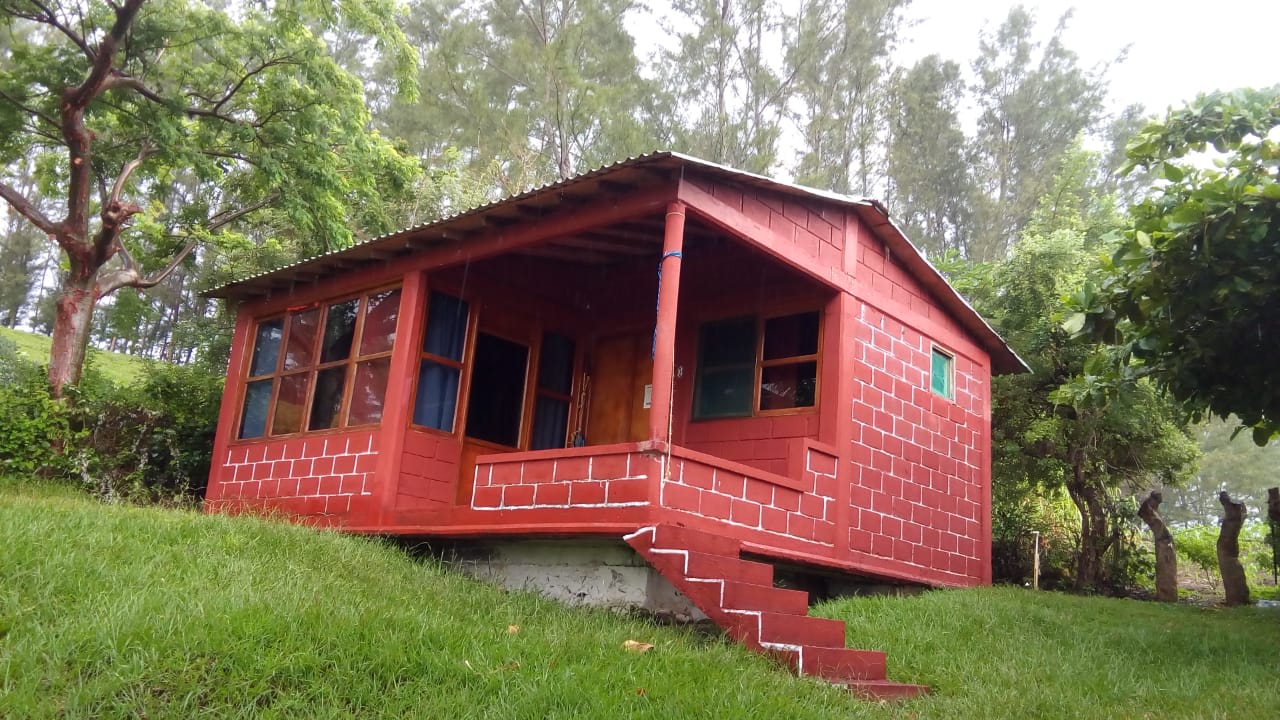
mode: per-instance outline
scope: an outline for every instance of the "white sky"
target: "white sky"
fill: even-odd
[[[1274,50],[1280,31],[1280,3],[1275,0],[1214,0],[1210,2],[1183,0],[1043,0],[1022,3],[1035,12],[1037,31],[1047,37],[1065,10],[1076,8],[1063,39],[1067,47],[1078,53],[1085,67],[1111,60],[1128,44],[1128,58],[1109,70],[1111,110],[1118,110],[1131,103],[1142,103],[1150,114],[1162,114],[1170,106],[1180,106],[1200,92],[1246,86],[1263,87],[1280,83],[1280,65],[1274,61]],[[898,61],[906,65],[931,52],[967,65],[977,53],[978,34],[985,26],[994,31],[1015,3],[1008,0],[913,0],[906,15],[917,24],[908,29]]]

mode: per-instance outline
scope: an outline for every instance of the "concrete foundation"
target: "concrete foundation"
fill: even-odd
[[[624,609],[639,609],[683,620],[703,620],[706,616],[642,558],[621,541],[572,539],[560,540],[485,541],[453,547],[454,563],[467,574],[512,590],[531,591],[571,605],[585,605]]]

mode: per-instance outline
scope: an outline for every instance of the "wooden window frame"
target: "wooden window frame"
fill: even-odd
[[[929,387],[932,394],[951,402],[955,402],[955,354],[936,344],[931,344],[929,379]],[[947,358],[946,369],[946,393],[940,393],[934,386],[934,359],[937,354]]]
[[[467,390],[470,385],[479,314],[474,298],[467,294],[448,289],[428,286],[422,298],[424,305],[412,370],[413,376],[412,393],[409,399],[410,407],[407,416],[408,426],[414,430],[449,437],[463,437],[469,394]],[[424,360],[459,370],[457,394],[450,431],[419,424],[414,419],[421,379],[421,367]],[[445,295],[465,303],[467,308],[461,360],[456,360],[425,351],[422,347],[426,340],[427,327],[430,317],[430,302],[433,293]]]
[[[254,442],[305,435],[341,432],[356,428],[378,426],[381,420],[353,425],[347,423],[356,368],[359,364],[391,357],[394,349],[394,340],[387,350],[365,355],[360,354],[370,297],[387,292],[402,291],[401,284],[392,284],[294,307],[255,319],[249,338],[251,343],[246,356],[239,396],[238,420],[234,442]],[[320,350],[328,323],[328,308],[351,301],[358,301],[351,350],[345,359],[320,363]],[[311,431],[309,427],[318,375],[325,369],[346,366],[336,425]],[[310,378],[302,405],[300,428],[293,432],[274,433],[273,428],[283,379],[304,374]],[[295,317],[313,310],[318,312],[320,320],[310,346],[312,361],[310,365],[284,370],[284,364]],[[239,437],[244,421],[244,401],[250,383],[270,380],[272,385],[263,435],[249,438]],[[270,374],[250,375],[259,326],[277,319],[282,319],[281,339],[274,368]],[[397,308],[397,335],[400,312]],[[384,388],[384,408],[386,400]]]
[[[705,422],[816,413],[821,403],[821,389],[824,342],[824,309],[807,306],[801,306],[778,311],[755,315],[755,348],[751,412],[746,414],[698,417],[698,400],[701,390],[703,365],[702,358],[703,327],[709,324],[753,317],[749,315],[726,316],[699,321],[697,356],[695,370],[691,422]],[[813,361],[816,366],[814,405],[766,410],[761,408],[762,380],[764,368],[799,364]],[[770,319],[815,313],[818,317],[816,351],[810,354],[764,360],[765,326]]]

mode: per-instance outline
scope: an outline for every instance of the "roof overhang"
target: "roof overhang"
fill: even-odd
[[[909,240],[881,203],[788,183],[670,151],[663,151],[636,157],[429,222],[217,287],[203,294],[239,302],[276,294],[342,273],[401,259],[431,249],[460,245],[508,227],[538,219],[579,203],[585,207],[602,194],[625,195],[643,187],[673,181],[687,168],[730,181],[792,195],[805,196],[853,208],[893,255],[990,354],[993,373],[1029,372],[1026,364]]]

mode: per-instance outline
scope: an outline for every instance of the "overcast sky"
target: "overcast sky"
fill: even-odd
[[[1210,2],[1183,0],[1046,0],[1022,3],[1035,11],[1038,32],[1049,35],[1060,16],[1070,8],[1076,9],[1064,37],[1067,46],[1078,53],[1086,66],[1113,60],[1126,45],[1130,47],[1125,61],[1109,69],[1110,99],[1114,109],[1141,102],[1152,113],[1163,113],[1170,105],[1180,106],[1199,92],[1245,86],[1262,87],[1280,83],[1280,65],[1274,58],[1277,41],[1280,37],[1280,3],[1275,0],[1214,0]],[[908,29],[899,60],[905,65],[932,52],[966,64],[976,55],[978,36],[984,25],[993,31],[1016,3],[1005,0],[913,0],[906,13],[916,24]]]

